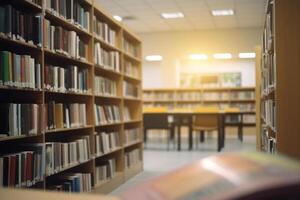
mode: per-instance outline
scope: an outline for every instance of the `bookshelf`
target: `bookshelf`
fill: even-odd
[[[280,0],[269,0],[267,3],[262,45],[262,55],[260,92],[261,106],[260,111],[261,115],[260,119],[261,123],[260,134],[261,143],[260,150],[276,154],[277,153],[285,154],[298,159],[300,158],[299,141],[300,141],[298,121],[300,108],[299,103],[300,92],[296,89],[300,84],[298,76],[300,59],[299,54],[299,47],[300,41],[298,36],[300,33],[300,24],[296,17],[299,15],[296,8],[300,7],[300,2],[295,0],[288,1]]]
[[[142,153],[143,147],[142,130],[141,69],[141,42],[138,37],[120,23],[114,20],[112,16],[91,0],[74,0],[74,10],[68,7],[67,1],[62,1],[51,4],[51,1],[41,1],[17,0],[15,1],[3,1],[0,5],[0,12],[8,13],[15,9],[23,15],[30,15],[38,26],[28,37],[21,37],[23,28],[8,30],[0,25],[0,98],[1,119],[0,134],[0,153],[8,158],[0,158],[0,169],[4,170],[2,164],[7,162],[17,170],[21,166],[27,170],[30,175],[8,174],[8,176],[17,177],[5,184],[11,187],[37,188],[47,190],[70,190],[74,192],[87,192],[108,193],[141,171],[143,160]],[[24,67],[25,74],[28,67],[28,79],[14,75]],[[34,166],[21,164],[25,159],[33,159]],[[23,127],[23,119],[30,119],[30,127]],[[73,182],[81,184],[80,190],[71,186]],[[34,42],[29,42],[30,36],[34,38]],[[14,124],[12,119],[17,119],[18,123]],[[9,75],[3,70],[7,68]]]

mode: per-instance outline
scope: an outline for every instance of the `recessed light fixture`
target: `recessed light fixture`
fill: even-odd
[[[189,54],[189,59],[194,60],[207,60],[208,58],[209,57],[205,54],[191,54],[190,56]]]
[[[238,57],[239,55],[239,58],[255,58],[256,56],[256,54],[252,52],[248,53],[239,53]]]
[[[217,53],[212,56],[216,59],[231,59],[232,58],[232,54],[228,53]]]
[[[122,17],[118,16],[119,15],[114,15],[113,18],[118,21],[122,21]]]
[[[230,9],[226,10],[213,10],[211,11],[213,16],[229,16],[234,15],[234,10]]]
[[[166,19],[173,19],[180,18],[184,18],[184,14],[181,12],[171,12],[169,13],[161,13],[161,16]]]
[[[145,59],[148,61],[160,61],[164,58],[160,55],[148,55],[150,56],[146,56]]]

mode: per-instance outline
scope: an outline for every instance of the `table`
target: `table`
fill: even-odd
[[[154,117],[159,115],[163,116],[164,115],[171,119],[171,123],[173,128],[170,130],[174,131],[176,126],[178,128],[177,135],[178,135],[177,150],[180,151],[181,149],[181,132],[180,130],[182,126],[187,126],[189,131],[188,132],[189,150],[193,150],[193,136],[192,131],[193,117],[196,115],[218,115],[218,135],[217,150],[220,151],[224,148],[225,144],[225,128],[228,126],[233,126],[238,127],[238,136],[239,140],[243,141],[243,126],[255,126],[255,124],[245,124],[243,121],[243,115],[255,114],[255,112],[248,111],[246,112],[226,112],[222,111],[214,112],[191,112],[193,111],[177,112],[170,111],[168,112],[144,112],[144,116],[147,116],[148,120],[150,115]],[[226,116],[238,116],[241,120],[238,122],[230,123],[226,123]],[[149,127],[144,127],[144,132],[146,135],[146,130],[152,128],[148,126]],[[143,122],[146,124],[148,123]]]

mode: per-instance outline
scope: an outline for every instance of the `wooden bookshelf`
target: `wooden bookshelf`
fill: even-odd
[[[24,0],[16,0],[12,2],[6,1],[15,7],[28,12],[33,11],[41,16],[43,23],[46,19],[56,26],[60,26],[69,31],[74,31],[84,41],[87,46],[86,59],[77,59],[64,54],[41,47],[32,44],[6,37],[5,35],[0,33],[0,51],[8,51],[20,54],[27,54],[32,56],[38,60],[41,65],[41,71],[42,89],[35,89],[21,88],[9,86],[0,86],[0,103],[18,103],[45,104],[53,100],[58,103],[82,103],[86,104],[86,125],[72,128],[62,128],[47,130],[43,130],[36,135],[9,136],[0,138],[0,153],[15,152],[14,147],[18,147],[24,143],[35,143],[60,142],[71,141],[82,136],[89,136],[90,140],[90,146],[88,147],[91,152],[90,159],[70,165],[53,174],[46,175],[44,180],[31,187],[41,189],[48,189],[48,186],[55,182],[58,176],[69,172],[80,173],[92,173],[92,191],[95,192],[107,193],[113,190],[130,178],[143,170],[142,164],[143,162],[142,153],[143,149],[142,118],[142,103],[141,76],[142,72],[141,51],[141,41],[134,33],[115,20],[111,15],[104,10],[92,0],[78,0],[89,14],[89,30],[84,29],[73,22],[66,19],[56,14],[49,10],[43,5],[36,5],[30,1]],[[63,92],[47,90],[44,86],[45,79],[44,70],[47,64],[65,67],[71,65],[75,65],[80,69],[87,69],[88,78],[87,85],[89,92]],[[121,118],[120,122],[111,123],[102,125],[96,125],[94,113],[94,104],[101,105],[118,105],[120,109]],[[110,69],[103,65],[100,65],[94,62],[94,53],[95,43],[99,43],[104,50],[111,51],[115,51],[119,53],[119,71]],[[113,130],[119,133],[119,145],[110,151],[103,154],[96,154],[95,143],[95,133],[112,132]],[[116,171],[115,176],[101,184],[95,184],[95,172],[97,164],[108,159],[116,159]],[[116,82],[117,95],[113,96],[95,94],[94,82],[95,76],[100,76]],[[115,33],[115,46],[104,39],[95,34],[95,29],[93,21],[95,15],[111,28]],[[138,164],[125,168],[126,153],[130,150],[138,149],[141,155]],[[139,129],[138,138],[130,143],[124,144],[124,131],[128,129]],[[124,80],[137,88],[136,96],[128,96],[124,93],[123,88]],[[128,41],[134,50],[135,54],[128,52],[123,45],[125,40]],[[130,121],[124,120],[124,108],[128,106],[130,113]],[[46,120],[44,115],[40,120]],[[129,67],[126,65],[130,63]],[[130,177],[128,174],[130,170]]]
[[[245,111],[255,111],[255,87],[240,87],[238,88],[171,88],[149,89],[143,89],[143,101],[144,107],[168,107],[169,109],[180,108],[187,108],[189,109],[206,106],[213,106],[218,107],[222,109],[229,107],[240,107],[240,110]]]
[[[276,154],[277,153],[285,154],[295,158],[300,159],[299,140],[300,142],[299,128],[300,106],[299,102],[300,94],[300,90],[296,88],[300,85],[299,73],[300,53],[299,51],[300,43],[299,35],[300,31],[299,12],[300,2],[296,0],[287,1],[281,0],[268,0],[265,11],[266,14],[262,45],[262,55],[261,53],[262,62],[260,70],[260,107],[261,123],[259,135],[260,137],[259,148],[260,150]]]

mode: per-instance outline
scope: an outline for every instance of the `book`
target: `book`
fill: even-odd
[[[94,46],[94,62],[96,65],[96,67],[100,67],[106,69],[118,72],[120,72],[120,55],[118,51],[110,51],[103,48],[102,48],[100,43],[98,42],[96,42]]]
[[[1,12],[0,17],[0,22],[2,22],[0,26],[0,34],[4,35],[5,36],[14,40],[18,40],[39,46],[40,48],[42,44],[42,20],[41,16],[23,12],[18,9],[14,8],[13,5],[8,4],[6,5],[1,5],[0,8]]]
[[[136,142],[140,140],[140,136],[139,135],[141,132],[141,128],[126,128],[124,131],[124,144],[126,145],[131,143]]]
[[[108,181],[114,177],[116,173],[116,159],[114,158],[110,158],[112,159],[109,159],[96,163],[95,174],[95,184],[98,185],[102,184]]]
[[[46,126],[48,130],[62,128],[75,128],[85,126],[87,125],[86,112],[86,104],[76,103],[55,103],[55,101],[51,101],[45,105],[44,109],[48,111],[44,112],[47,114],[47,121]]]
[[[124,60],[124,74],[128,76],[133,77],[137,79],[139,79],[140,76],[139,69],[138,65],[130,61],[126,60]]]
[[[47,189],[52,190],[62,191],[69,192],[74,192],[78,193],[83,192],[91,192],[92,188],[92,174],[90,173],[68,173],[61,175],[57,176],[57,180],[56,183],[52,184],[47,187]]]
[[[120,110],[119,106],[115,105],[99,105],[95,104],[94,107],[95,122],[96,126],[108,124],[121,122]]]
[[[83,93],[87,93],[91,90],[88,87],[88,69],[83,69],[79,68],[76,66],[70,66],[62,67],[49,65],[45,65],[44,72],[44,88],[47,90],[57,92],[61,92],[63,93],[68,92]]]
[[[35,89],[41,89],[41,65],[33,58],[29,55],[20,55],[7,51],[0,51],[0,86],[2,85],[8,87],[26,88]]]
[[[95,134],[95,151],[96,155],[100,155],[105,154],[117,148],[118,147],[120,147],[120,143],[119,132],[100,132]]]
[[[131,121],[133,119],[131,115],[131,113],[129,107],[125,106],[124,109],[123,114],[123,118],[125,122],[127,121]]]
[[[128,169],[137,164],[141,162],[141,150],[139,149],[135,149],[125,152],[125,169]]]
[[[123,96],[126,97],[139,98],[139,86],[135,84],[130,83],[126,81],[123,81]]]
[[[113,28],[103,21],[101,21],[101,17],[95,16],[93,17],[94,31],[94,35],[98,38],[99,38],[109,44],[113,46],[116,46],[116,32]]]
[[[123,38],[123,48],[125,51],[127,53],[135,57],[138,57],[138,49],[137,45],[132,42],[131,42],[125,38]]]
[[[72,166],[78,163],[82,163],[87,161],[91,158],[90,141],[90,137],[88,136],[80,136],[80,138],[74,140],[69,142],[49,142],[45,144],[46,152],[46,171],[45,169],[46,173],[47,176],[52,175],[58,173],[66,168],[70,166]]]
[[[38,182],[43,181],[45,173],[44,154],[45,153],[44,149],[43,144],[29,144],[25,145],[21,145],[21,148],[25,150],[22,151],[1,155],[0,160],[0,187],[30,187]]]
[[[75,31],[68,30],[62,27],[53,25],[49,20],[45,19],[44,33],[44,47],[49,50],[54,52],[68,56],[77,59],[84,61],[86,61],[88,56],[87,53],[87,45]]]
[[[20,136],[22,135],[27,136],[41,134],[43,127],[41,120],[42,116],[41,112],[43,108],[42,105],[34,104],[19,104],[9,103],[7,104],[0,104],[0,118],[4,120],[2,122],[1,120],[0,133],[9,136]]]
[[[94,83],[94,94],[96,95],[113,96],[117,96],[117,82],[108,78],[107,78],[100,76],[95,76]]]

